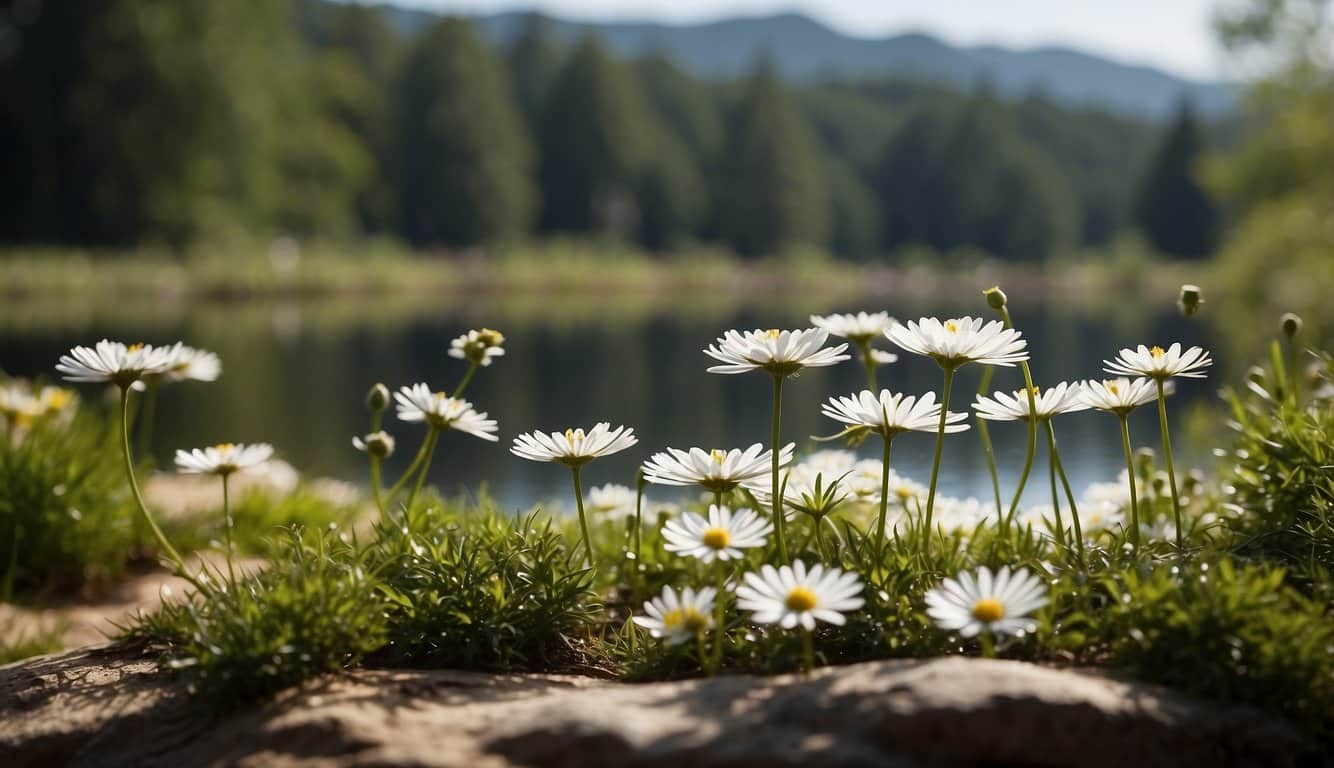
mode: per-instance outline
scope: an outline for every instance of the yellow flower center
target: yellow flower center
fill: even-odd
[[[731,538],[729,531],[721,527],[713,527],[708,529],[703,533],[702,542],[704,545],[714,549],[722,549],[729,546]]]
[[[708,619],[697,610],[692,607],[670,611],[663,615],[663,623],[664,629],[675,632],[678,628],[694,634],[701,632],[706,628]]]
[[[977,601],[972,609],[972,614],[973,618],[981,622],[990,623],[998,621],[1004,617],[1005,613],[1004,606],[998,599],[989,597]]]
[[[505,339],[504,335],[500,332],[489,328],[482,328],[478,334],[478,337],[481,342],[491,347],[499,347],[504,343]]]
[[[63,410],[72,402],[73,394],[70,390],[60,389],[50,390],[46,393],[46,407],[49,412],[55,413]]]
[[[1106,387],[1109,392],[1114,395],[1119,395],[1119,385],[1115,382],[1106,382]]]
[[[766,335],[770,338],[776,339],[781,335],[781,331],[778,329],[770,329],[766,331]]]
[[[945,322],[944,326],[945,330],[951,333],[958,333],[958,325],[952,320]]]
[[[232,451],[235,447],[235,445],[231,443],[222,443],[214,446],[215,450],[216,450],[222,453],[227,453]]]
[[[789,610],[799,612],[805,612],[813,609],[817,606],[818,602],[816,595],[809,589],[803,586],[798,586],[790,590],[785,600],[785,605]]]
[[[1154,346],[1150,351],[1151,356],[1156,359],[1160,359],[1164,357],[1165,351],[1159,346]]]
[[[710,454],[713,461],[719,464],[723,464],[727,456],[727,452],[721,449],[713,449]]]
[[[145,343],[135,343],[127,346],[127,352],[132,353],[138,352],[145,347]]]
[[[1041,391],[1039,386],[1035,385],[1030,388],[1031,389],[1031,393],[1035,398],[1040,397]]]

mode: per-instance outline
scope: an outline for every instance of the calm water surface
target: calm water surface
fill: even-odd
[[[833,304],[787,298],[728,308],[727,303],[617,302],[605,306],[599,297],[505,300],[484,296],[403,310],[383,301],[336,299],[159,305],[148,301],[42,313],[23,306],[0,309],[0,368],[19,376],[50,375],[59,355],[73,345],[103,338],[162,343],[179,340],[216,351],[224,361],[224,375],[214,384],[188,383],[162,389],[154,440],[158,462],[166,466],[174,449],[229,442],[267,441],[303,472],[365,482],[365,464],[348,439],[367,430],[363,395],[376,380],[395,387],[424,380],[437,389],[453,389],[466,365],[445,355],[450,339],[470,327],[494,326],[507,334],[506,356],[479,372],[466,396],[501,423],[500,443],[447,432],[438,448],[431,480],[448,491],[484,484],[507,506],[569,496],[569,474],[560,466],[528,463],[507,452],[512,436],[533,428],[554,430],[606,421],[634,426],[642,442],[626,453],[595,462],[584,472],[587,483],[632,482],[637,464],[662,446],[737,447],[768,440],[772,389],[764,374],[721,376],[704,372],[710,361],[701,351],[725,328],[805,327],[808,313],[886,308],[901,319],[950,312],[937,301],[888,306],[871,299]],[[1038,385],[1100,375],[1101,361],[1124,345],[1182,342],[1210,345],[1215,341],[1206,322],[1182,320],[1171,306],[1134,308],[1111,317],[1090,315],[1072,307],[1042,306],[1018,310],[1015,322],[1030,339]],[[837,432],[836,424],[818,413],[822,399],[864,387],[863,371],[855,361],[807,372],[784,388],[783,438],[810,448],[809,436]],[[1056,420],[1064,460],[1076,488],[1115,476],[1123,464],[1115,417],[1090,411]],[[976,431],[947,437],[941,483],[943,493],[990,498],[990,483]],[[880,368],[880,385],[912,394],[941,387],[941,372],[931,361],[904,353],[897,364]],[[1025,452],[1026,429],[1017,422],[992,425],[1004,493],[1012,489]],[[934,435],[908,434],[895,441],[894,468],[924,482],[929,474]],[[1212,403],[1223,377],[1237,366],[1224,359],[1209,381],[1186,381],[1171,407],[1178,418],[1197,404]],[[394,466],[406,465],[423,434],[420,425],[400,423],[389,413],[384,423],[400,442]],[[1135,445],[1157,445],[1156,415],[1148,407],[1131,416]],[[982,368],[969,365],[958,376],[952,408],[964,411],[977,387]],[[1019,370],[999,369],[993,386],[1015,390],[1023,385]],[[1041,499],[1046,482],[1034,482],[1031,499]],[[879,453],[870,443],[861,453]]]

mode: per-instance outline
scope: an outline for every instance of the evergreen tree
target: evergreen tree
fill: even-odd
[[[1150,242],[1159,250],[1176,256],[1198,258],[1210,255],[1216,245],[1219,223],[1219,212],[1196,179],[1195,170],[1203,150],[1200,132],[1194,116],[1188,105],[1183,105],[1175,120],[1165,134],[1142,179],[1135,205],[1136,221]]]
[[[826,246],[829,232],[829,193],[820,148],[803,114],[793,105],[768,62],[761,62],[747,83],[741,100],[732,117],[724,156],[719,201],[723,236],[743,255],[772,255],[794,246]]]
[[[624,64],[609,57],[597,40],[589,36],[579,44],[560,71],[540,122],[541,180],[544,204],[541,223],[545,231],[576,232],[611,232],[630,236],[637,227],[640,206],[635,193],[651,149],[649,114]]]
[[[507,52],[508,67],[513,91],[519,107],[529,126],[535,126],[541,119],[554,77],[560,66],[560,54],[552,38],[551,21],[537,12],[526,14],[520,33],[511,44]]]
[[[397,161],[401,223],[404,235],[414,243],[462,246],[522,235],[528,230],[532,213],[531,148],[497,53],[484,44],[468,21],[448,18],[434,24],[418,39],[408,54],[397,90]]]

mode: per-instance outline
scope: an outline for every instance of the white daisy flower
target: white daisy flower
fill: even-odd
[[[686,512],[679,518],[668,521],[662,529],[662,536],[666,540],[665,549],[683,556],[695,557],[706,563],[743,557],[742,549],[760,547],[765,544],[767,535],[772,531],[772,525],[750,509],[742,508],[733,513],[727,506],[710,505],[707,519],[693,512]]]
[[[794,474],[805,473],[809,476],[822,473],[827,476],[837,477],[854,470],[858,460],[856,455],[853,451],[838,449],[824,449],[809,454],[793,469]]]
[[[459,359],[465,359],[484,367],[490,366],[494,357],[504,356],[505,352],[502,346],[505,340],[504,336],[500,332],[484,328],[479,330],[474,329],[452,340],[448,354],[452,357]]]
[[[994,577],[990,569],[983,565],[975,575],[964,571],[955,579],[945,579],[941,586],[926,593],[927,612],[942,629],[959,632],[963,637],[973,637],[985,630],[994,635],[1021,635],[1033,631],[1036,625],[1027,615],[1047,604],[1046,587],[1038,577],[1025,570],[1011,571],[1008,566],[1002,568]]]
[[[1084,382],[1080,395],[1084,403],[1091,408],[1121,415],[1127,414],[1139,406],[1155,401],[1157,397],[1155,382],[1151,379],[1142,377],[1133,379],[1119,377],[1108,380],[1091,380]]]
[[[737,588],[738,608],[753,612],[752,619],[760,624],[778,624],[786,630],[799,625],[808,630],[813,629],[817,620],[841,626],[847,621],[842,613],[859,609],[865,604],[861,594],[863,586],[857,574],[816,564],[808,571],[802,560],[796,560],[791,566],[785,565],[778,569],[765,564],[759,573],[744,573],[744,584]]]
[[[216,354],[206,350],[194,348],[179,342],[170,348],[169,362],[166,370],[160,374],[163,380],[170,382],[180,382],[188,380],[211,382],[216,380],[221,375],[221,361]]]
[[[965,317],[950,319],[943,322],[935,317],[924,317],[906,324],[898,324],[884,333],[888,339],[902,349],[933,358],[942,368],[955,368],[971,362],[1002,366],[1012,366],[1029,358],[1026,341],[1017,329],[1006,329],[1001,321],[984,322],[981,318]]]
[[[707,368],[709,373],[736,374],[757,370],[764,370],[776,376],[791,376],[808,367],[827,367],[849,359],[850,355],[842,354],[847,349],[847,343],[825,349],[829,331],[814,328],[802,330],[755,330],[744,332],[729,330],[704,352],[724,364]]]
[[[623,485],[610,483],[602,486],[591,488],[588,493],[586,501],[586,508],[589,513],[611,520],[621,520],[634,517],[636,511],[637,495],[635,490]]]
[[[587,432],[581,428],[549,433],[535,431],[519,435],[514,439],[511,452],[519,457],[538,462],[558,462],[573,468],[578,468],[595,458],[617,453],[638,443],[632,428],[621,426],[612,429],[608,422],[600,422]]]
[[[648,630],[653,637],[662,639],[669,645],[681,644],[711,629],[713,625],[712,615],[717,595],[716,589],[707,587],[697,591],[688,586],[679,593],[670,586],[664,586],[660,597],[656,597],[644,603],[645,616],[633,617],[633,623]]]
[[[1119,376],[1142,376],[1158,381],[1178,376],[1189,378],[1206,378],[1205,369],[1213,362],[1208,352],[1197,346],[1191,347],[1183,352],[1181,344],[1175,342],[1166,351],[1157,346],[1150,349],[1140,344],[1136,350],[1122,349],[1115,360],[1104,360],[1104,371]]]
[[[274,450],[268,443],[244,444],[224,443],[203,449],[194,449],[190,451],[176,450],[175,461],[179,472],[187,474],[199,474],[228,475],[260,466],[271,458]]]
[[[409,422],[425,422],[435,430],[453,429],[493,442],[497,441],[498,424],[485,413],[475,411],[469,401],[451,397],[443,392],[432,392],[427,384],[420,383],[410,386],[404,386],[395,395],[398,419]]]
[[[886,312],[869,313],[862,311],[855,314],[810,315],[810,321],[812,325],[823,329],[836,336],[842,337],[859,344],[864,344],[878,337],[890,329],[896,321]]]
[[[1083,397],[1083,386],[1079,383],[1060,382],[1056,386],[1043,389],[1034,386],[1033,397],[1038,421],[1046,421],[1058,414],[1086,410],[1090,407]],[[991,398],[978,394],[973,406],[980,418],[992,421],[1030,420],[1031,416],[1028,393],[1022,389],[1011,393],[995,392]]]
[[[75,382],[111,382],[123,387],[137,384],[143,376],[164,373],[171,361],[171,347],[157,347],[141,344],[128,345],[103,339],[93,347],[76,346],[67,354],[62,356],[55,367],[65,380]],[[135,389],[143,389],[141,383]]]
[[[984,505],[975,497],[960,499],[948,497],[939,497],[936,504],[934,526],[948,533],[959,533],[969,536],[986,521],[992,507]]]
[[[758,442],[744,450],[734,449],[729,450],[692,448],[688,451],[671,448],[655,454],[643,464],[644,479],[656,484],[678,486],[699,485],[715,493],[723,493],[735,489],[738,485],[764,477],[771,472],[772,453]],[[791,463],[795,444],[789,443],[780,451],[779,462],[780,467]]]
[[[850,426],[867,428],[884,437],[892,437],[903,431],[937,432],[942,407],[937,403],[933,391],[918,397],[895,394],[883,388],[878,395],[867,389],[848,397],[832,397],[821,407],[823,415]],[[950,433],[959,432],[969,429],[966,413],[948,412],[944,432]]]
[[[395,440],[393,436],[381,430],[365,435],[364,437],[356,436],[352,437],[352,443],[355,449],[364,453],[380,458],[387,458],[393,454],[395,447]]]

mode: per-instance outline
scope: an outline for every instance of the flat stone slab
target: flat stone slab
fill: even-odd
[[[822,766],[1284,766],[1305,764],[1313,755],[1290,725],[1254,710],[1192,699],[1157,687],[1119,680],[1098,672],[1051,668],[1018,662],[956,658],[874,662],[819,670],[810,676],[736,677],[649,684],[629,684],[569,676],[363,669],[317,680],[264,703],[217,716],[157,667],[149,655],[112,646],[45,656],[0,668],[0,766],[23,766],[547,766],[572,768]]]

